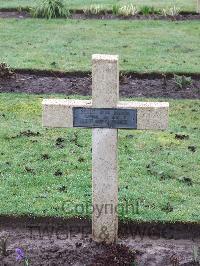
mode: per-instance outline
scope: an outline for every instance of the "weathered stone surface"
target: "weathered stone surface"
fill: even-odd
[[[93,129],[92,136],[93,139],[92,144],[92,161],[93,203],[94,210],[93,215],[92,229],[93,239],[98,242],[104,241],[108,243],[112,243],[117,240],[118,224],[118,218],[117,214],[115,210],[118,203],[118,181],[117,146],[117,129]]]
[[[168,121],[169,103],[163,102],[145,102],[119,101],[116,108],[134,109],[138,109],[138,118],[137,116],[138,129],[145,130],[165,130],[168,126]],[[72,107],[83,107],[92,108],[92,101],[88,100],[64,100],[60,99],[58,100],[52,99],[47,100],[43,100],[43,126],[50,127],[73,127],[73,116]]]
[[[96,242],[100,242],[104,241],[108,243],[116,242],[118,229],[118,218],[117,214],[114,210],[118,203],[118,174],[117,151],[117,138],[118,130],[116,129],[96,128],[98,129],[93,129],[92,136],[92,169],[93,191],[93,204],[94,208],[92,224],[92,230],[93,238]],[[92,106],[95,108],[113,108],[117,106],[119,95],[119,79],[118,60],[118,56],[100,55],[93,55],[92,60]],[[102,210],[102,214],[100,216],[98,210]],[[107,206],[110,206],[110,210],[107,210]]]
[[[167,129],[168,125],[169,115],[169,103],[165,102],[128,102],[130,101],[124,102],[124,101],[118,103],[118,108],[135,109],[137,109],[137,129],[142,130],[163,130]]]
[[[73,127],[73,107],[92,107],[92,105],[91,101],[78,100],[52,99],[45,99],[47,100],[43,100],[42,104],[43,108],[43,116],[42,118],[43,126],[55,128],[55,127],[60,128],[64,127],[71,128]]]
[[[168,124],[168,116],[169,104],[164,102],[146,102],[118,101],[119,93],[119,83],[118,56],[102,55],[93,55],[92,60],[92,75],[93,79],[92,88],[93,101],[75,100],[43,100],[43,126],[50,127],[73,127],[73,107],[92,108],[112,108],[137,109],[137,121],[138,129],[146,129],[153,130],[157,129],[162,130],[166,129]],[[93,218],[92,225],[93,241],[112,243],[117,240],[118,224],[117,206],[118,204],[118,180],[117,145],[118,129],[94,128],[92,135],[92,158],[93,208]]]
[[[104,108],[111,108],[116,107],[116,102],[118,101],[119,93],[119,79],[118,60],[118,56],[106,55],[93,55],[92,58],[92,95],[93,107]]]

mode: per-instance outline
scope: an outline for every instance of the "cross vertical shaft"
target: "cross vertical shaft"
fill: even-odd
[[[200,13],[200,0],[197,0],[197,13]]]
[[[92,227],[93,239],[98,242],[104,241],[108,243],[116,242],[118,229],[118,219],[116,211],[118,203],[118,175],[117,152],[117,147],[118,129],[101,128],[94,128],[92,134],[92,162],[93,202],[93,216]],[[119,81],[118,60],[118,56],[102,55],[93,55],[92,60],[92,106],[95,108],[116,108],[117,106],[119,95]]]

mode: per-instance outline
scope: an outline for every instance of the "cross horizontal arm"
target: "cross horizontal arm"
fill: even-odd
[[[127,109],[132,109],[137,110],[137,129],[142,130],[165,130],[168,126],[168,121],[169,103],[165,102],[143,102],[123,101],[119,101],[116,108]],[[43,126],[47,127],[56,128],[73,128],[73,107],[92,108],[92,100],[80,100],[58,99],[47,99],[42,101],[43,109]]]

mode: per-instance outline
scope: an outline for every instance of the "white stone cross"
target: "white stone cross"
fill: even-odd
[[[99,216],[99,209],[110,207],[110,209],[116,210],[118,203],[118,167],[117,154],[118,128],[129,128],[127,114],[132,124],[132,128],[140,130],[166,130],[168,123],[168,118],[169,104],[165,102],[145,102],[119,101],[119,81],[118,56],[112,55],[92,55],[92,100],[50,99],[43,100],[43,126],[48,127],[55,128],[92,127],[92,186],[93,193],[92,202],[93,210],[92,227],[93,241],[100,242],[112,243],[117,240],[118,228],[118,218],[117,211],[102,212]],[[114,109],[114,114],[110,114],[109,111]],[[108,126],[101,126],[106,122]],[[132,110],[137,113],[128,113]],[[118,126],[117,122],[122,125]]]
[[[200,0],[197,0],[197,13],[200,13]]]

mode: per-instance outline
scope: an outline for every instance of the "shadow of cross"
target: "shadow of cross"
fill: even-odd
[[[118,199],[118,171],[117,152],[118,128],[127,129],[150,130],[166,130],[168,123],[168,118],[169,104],[165,102],[145,102],[119,101],[119,81],[118,56],[114,55],[92,55],[92,100],[54,99],[43,100],[43,126],[55,128],[70,128],[74,127],[87,128],[92,128],[92,188],[93,192],[92,199],[93,203],[92,232],[94,241],[99,242],[113,243],[117,241],[118,227],[118,217],[117,213]],[[99,214],[101,209],[101,216]]]

